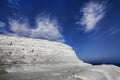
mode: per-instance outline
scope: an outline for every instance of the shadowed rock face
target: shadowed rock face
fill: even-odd
[[[73,49],[69,46],[65,44],[58,42],[49,41],[40,39],[35,39],[20,37],[13,37],[2,35],[0,35],[0,80],[120,80],[120,68],[116,66],[112,65],[100,65],[94,66],[83,62],[77,58]],[[7,73],[4,74],[2,73],[7,72]]]

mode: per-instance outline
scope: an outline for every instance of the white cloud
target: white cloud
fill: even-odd
[[[28,20],[23,18],[23,20],[21,21],[19,20],[9,19],[10,30],[15,34],[13,35],[21,36],[25,36],[35,38],[42,38],[44,39],[57,41],[64,42],[64,39],[61,33],[60,27],[57,21],[58,20],[52,19],[51,19],[48,17],[37,17],[36,20],[36,24],[35,28],[30,28],[30,26]]]
[[[8,0],[9,4],[10,7],[14,9],[19,9],[20,5],[19,4],[21,0]]]
[[[2,28],[6,26],[6,24],[4,22],[0,21],[0,27]]]
[[[15,35],[22,36],[29,36],[31,30],[27,27],[29,27],[29,23],[28,25],[27,20],[21,22],[18,20],[11,19],[9,20],[10,30],[13,31]]]
[[[82,16],[79,22],[78,23],[82,25],[83,27],[84,25],[84,29],[87,33],[88,32],[94,29],[96,25],[105,15],[105,11],[106,7],[105,6],[105,2],[98,2],[92,1],[88,3],[83,6],[81,10]]]
[[[64,41],[63,38],[63,37],[60,32],[60,27],[57,22],[56,20],[50,20],[50,18],[37,17],[36,20],[36,26],[37,28],[36,29],[32,29],[32,33],[31,36],[34,37],[40,37],[51,40]]]

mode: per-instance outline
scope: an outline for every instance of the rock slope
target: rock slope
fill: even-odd
[[[1,73],[0,76],[0,80],[7,80],[9,79],[14,80],[120,80],[120,68],[116,66],[112,65],[99,65],[95,66],[85,63],[77,58],[73,49],[69,46],[65,44],[58,42],[51,41],[39,39],[35,39],[20,37],[13,37],[2,35],[0,35],[0,73],[8,72],[6,73],[12,74],[10,75],[6,74],[1,77]],[[34,72],[38,72],[40,74],[33,74]],[[20,74],[18,73],[21,72],[25,74],[26,75]],[[18,75],[19,75],[19,79],[18,79]],[[18,74],[14,73],[17,72]]]
[[[35,39],[20,37],[12,37],[1,35],[0,36],[0,64],[4,66],[5,66],[5,70],[9,72],[26,71],[30,71],[34,72],[36,71],[43,70],[45,69],[40,69],[39,67],[50,67],[70,65],[75,65],[80,64],[78,63],[85,64],[77,58],[74,51],[73,51],[71,47],[62,43],[39,39]],[[38,68],[37,67],[38,65]]]

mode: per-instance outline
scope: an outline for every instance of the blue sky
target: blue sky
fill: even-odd
[[[119,63],[120,61],[120,4],[119,6],[120,1],[118,0],[66,0],[16,0],[1,0],[0,5],[0,34],[12,35],[13,36],[21,36],[35,38],[45,39],[55,41],[59,41],[67,44],[73,47],[73,48],[76,52],[77,56],[81,59],[88,62],[109,63]]]

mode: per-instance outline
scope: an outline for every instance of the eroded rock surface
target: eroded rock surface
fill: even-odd
[[[9,72],[29,71],[34,72],[43,70],[47,70],[49,68],[60,67],[60,66],[62,67],[71,65],[85,64],[77,58],[75,54],[75,53],[71,47],[62,43],[39,39],[35,39],[20,37],[12,37],[0,35],[0,64],[4,66],[3,67],[5,66],[5,70]]]

